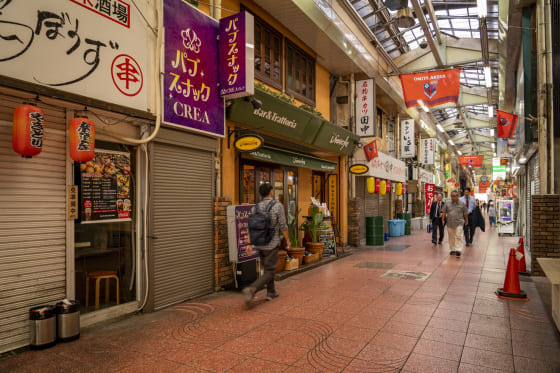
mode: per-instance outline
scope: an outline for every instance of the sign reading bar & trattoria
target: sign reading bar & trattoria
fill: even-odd
[[[132,185],[130,163],[130,153],[112,151],[96,150],[94,160],[79,164],[80,200],[80,216],[82,224],[113,221],[124,221],[131,220],[132,207],[131,190]]]
[[[219,30],[218,22],[181,0],[164,0],[163,24],[165,31],[164,71],[162,91],[163,105],[163,122],[211,135],[225,136],[224,99],[220,97],[218,86],[219,80],[218,38]]]

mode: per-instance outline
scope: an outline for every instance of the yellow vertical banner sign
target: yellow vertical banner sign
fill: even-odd
[[[328,203],[328,208],[333,218],[333,222],[337,223],[337,175],[332,174],[328,176],[328,199],[327,197]]]

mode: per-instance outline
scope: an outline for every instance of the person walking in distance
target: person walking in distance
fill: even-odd
[[[460,257],[462,253],[463,240],[462,235],[462,226],[468,224],[468,210],[465,204],[459,200],[459,194],[456,190],[451,193],[451,201],[448,201],[444,206],[442,212],[442,220],[446,222],[450,249],[450,255],[456,255],[456,257]]]
[[[466,243],[466,246],[470,246],[473,240],[475,231],[474,227],[472,225],[472,219],[473,215],[472,214],[476,205],[476,201],[474,197],[471,196],[471,192],[470,188],[464,188],[464,195],[459,200],[465,204],[468,210],[468,219],[464,227],[464,235]]]
[[[432,244],[441,244],[443,240],[444,236],[444,225],[441,216],[444,204],[442,201],[443,197],[441,193],[437,193],[436,200],[432,203],[430,211],[430,218],[432,222]],[[437,233],[439,229],[439,241],[437,241]]]
[[[249,309],[253,307],[254,298],[256,293],[266,287],[267,291],[267,295],[266,300],[269,301],[279,296],[275,289],[274,279],[278,260],[278,252],[280,244],[280,238],[278,232],[279,229],[286,240],[287,249],[291,249],[288,233],[288,229],[283,205],[274,200],[274,191],[273,186],[269,183],[264,183],[259,188],[259,193],[263,199],[255,206],[254,211],[267,212],[270,220],[269,227],[265,228],[270,230],[271,234],[269,242],[258,246],[256,242],[249,242],[247,249],[248,255],[252,255],[254,250],[258,251],[264,270],[264,274],[249,286],[243,289],[246,304]],[[251,232],[251,220],[249,223],[250,238],[254,237],[255,232]]]
[[[491,203],[489,208],[488,209],[488,213],[490,225],[490,227],[494,226],[498,226],[497,225],[496,221],[497,213],[496,209],[493,203]]]

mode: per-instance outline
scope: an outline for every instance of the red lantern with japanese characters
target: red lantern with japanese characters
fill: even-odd
[[[31,104],[24,103],[24,104],[17,107],[14,111],[13,122],[12,145],[14,151],[24,157],[28,157],[29,158],[38,155],[42,150],[44,130],[44,114],[42,110]]]
[[[380,191],[381,184],[381,180],[376,178],[375,181],[375,188],[374,192],[377,193],[381,192]]]
[[[95,151],[95,130],[93,122],[85,117],[77,117],[70,121],[69,130],[69,150],[71,158],[75,161],[80,162],[87,162],[93,160]]]
[[[386,182],[386,193],[390,194],[391,192],[391,182],[392,181],[388,180]]]

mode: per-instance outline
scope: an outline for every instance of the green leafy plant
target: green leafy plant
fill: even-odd
[[[298,232],[297,219],[302,209],[297,209],[296,201],[293,199],[289,201],[288,214],[288,232],[290,243],[293,248],[299,247],[298,242]]]
[[[311,213],[311,219],[306,219],[308,220],[300,225],[300,230],[310,232],[311,234],[312,243],[318,243],[317,233],[319,229],[323,229],[327,226],[323,223],[324,217],[323,215],[316,206],[312,206]]]
[[[299,108],[311,113],[322,118],[324,118],[321,112],[320,112],[314,108],[308,105],[304,104],[302,105],[300,105]]]

